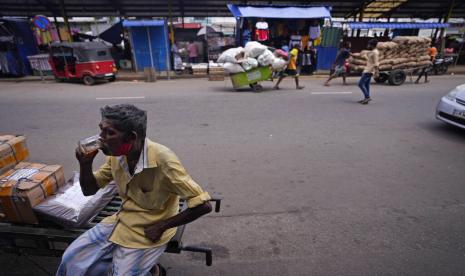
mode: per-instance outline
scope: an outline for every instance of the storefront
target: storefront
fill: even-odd
[[[313,69],[328,69],[326,65],[329,61],[334,59],[342,36],[342,29],[338,28],[331,28],[330,23],[331,16],[329,7],[315,6],[283,6],[279,5],[257,6],[252,6],[228,4],[229,9],[237,21],[236,42],[236,46],[243,46],[249,41],[257,41],[272,48],[290,49],[296,44],[303,55],[302,65],[304,66],[310,63]]]

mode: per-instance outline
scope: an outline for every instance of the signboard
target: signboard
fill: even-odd
[[[34,25],[38,28],[43,31],[47,31],[50,27],[51,23],[49,19],[45,16],[41,15],[36,15],[33,19],[32,21]]]

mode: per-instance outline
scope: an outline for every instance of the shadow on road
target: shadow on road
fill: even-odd
[[[443,138],[452,139],[456,141],[464,142],[465,134],[465,130],[445,123],[439,121],[435,121],[431,120],[433,121],[423,122],[418,124],[419,127],[428,131],[435,135],[440,136]]]

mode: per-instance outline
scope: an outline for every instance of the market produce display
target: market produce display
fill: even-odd
[[[399,69],[407,69],[427,66],[431,64],[430,57],[428,53],[428,49],[431,43],[431,39],[424,37],[400,36],[395,38],[390,42],[380,42],[376,45],[379,52],[380,71],[387,71]],[[363,71],[366,65],[366,51],[362,51],[359,53],[354,53],[349,60],[349,65],[352,70],[357,71]]]
[[[217,62],[221,64],[227,73],[232,74],[249,71],[255,68],[265,66],[271,66],[274,71],[281,71],[285,69],[287,65],[287,61],[286,60],[287,54],[280,50],[273,52],[268,49],[268,47],[252,40],[246,44],[244,48],[242,47],[232,48],[223,52],[218,59]]]

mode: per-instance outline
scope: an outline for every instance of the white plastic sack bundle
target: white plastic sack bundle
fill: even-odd
[[[285,69],[287,65],[287,62],[281,58],[276,58],[273,60],[272,67],[275,71],[281,71]]]
[[[262,54],[257,58],[258,62],[261,66],[267,66],[272,64],[275,58],[274,54],[270,51],[267,49],[266,49],[263,54]]]
[[[267,51],[267,47],[255,41],[251,41],[246,44],[244,50],[246,58],[247,57],[255,58],[259,56],[265,52],[266,49]]]
[[[258,67],[258,61],[256,59],[252,58],[247,58],[242,61],[242,68],[246,71],[248,71],[254,68]]]
[[[75,172],[73,178],[69,180],[67,184],[60,189],[57,194],[47,198],[46,200],[33,208],[37,212],[41,214],[48,219],[52,220],[66,227],[80,227],[87,226],[90,220],[100,212],[113,198],[117,193],[117,189],[116,184],[112,182],[104,188],[97,191],[97,193],[91,196],[84,196],[81,189],[79,181],[79,173]]]
[[[242,72],[244,72],[244,70],[240,65],[236,63],[227,62],[223,64],[223,67],[226,72],[232,74]]]
[[[225,62],[237,63],[237,61],[236,56],[237,56],[244,52],[244,48],[240,47],[236,48],[231,48],[223,52],[220,56],[217,61],[219,63],[227,63]]]

